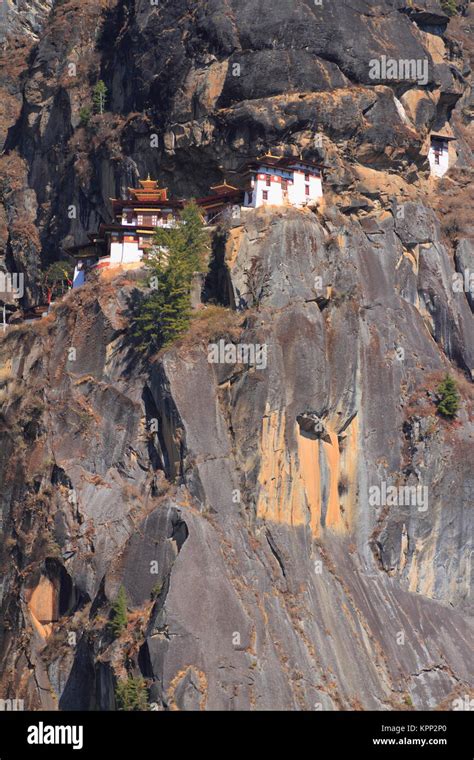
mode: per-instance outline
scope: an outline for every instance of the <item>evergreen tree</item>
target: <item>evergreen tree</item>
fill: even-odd
[[[438,398],[437,403],[437,408],[439,413],[446,417],[454,418],[456,415],[460,405],[460,398],[455,381],[449,374],[448,373],[440,384],[437,389]]]
[[[133,331],[141,349],[147,352],[153,351],[170,344],[188,328],[191,315],[191,285],[194,272],[203,270],[205,256],[209,246],[209,235],[205,229],[199,207],[193,201],[185,206],[180,215],[180,219],[176,226],[171,228],[157,228],[154,238],[154,247],[145,259],[152,289],[141,305],[139,314],[135,317]]]
[[[110,628],[117,638],[127,625],[127,601],[125,589],[121,586],[116,599],[111,607],[112,617],[110,623]]]
[[[148,711],[148,691],[144,679],[140,678],[129,677],[118,682],[115,691],[116,702],[118,710],[123,711]]]
[[[96,112],[102,115],[104,113],[107,97],[108,90],[103,80],[99,80],[99,82],[95,86],[93,92],[93,100],[94,108]]]
[[[80,108],[79,113],[80,122],[81,126],[86,127],[87,127],[90,121],[91,115],[91,108],[88,106],[84,106]]]

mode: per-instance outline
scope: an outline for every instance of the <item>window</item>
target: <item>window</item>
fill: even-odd
[[[139,225],[143,225],[143,214],[139,214],[138,216],[137,214],[137,224]]]
[[[440,163],[440,152],[437,150],[435,150],[435,164],[439,165]]]
[[[262,191],[262,196],[263,200],[268,200],[268,191]]]
[[[268,188],[271,184],[271,179],[269,175],[266,175],[266,185]]]
[[[253,191],[249,191],[248,194],[248,204],[251,204],[253,201]]]
[[[155,214],[154,213],[151,217],[151,226],[153,227],[157,227],[158,225],[158,216]]]
[[[310,175],[309,173],[305,173],[305,182],[309,182],[310,180]]]
[[[308,196],[310,195],[310,188],[309,184],[306,184],[305,187],[305,195]]]

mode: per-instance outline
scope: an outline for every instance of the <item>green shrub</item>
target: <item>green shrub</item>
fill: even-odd
[[[152,600],[156,600],[160,594],[163,588],[163,582],[158,582],[153,588],[151,592],[151,598]]]
[[[117,685],[115,690],[115,694],[117,709],[121,711],[148,711],[148,691],[145,682],[143,678],[128,677],[127,679],[120,680]]]
[[[453,16],[457,14],[457,0],[441,0],[441,6],[444,12],[449,16]]]
[[[112,615],[109,626],[115,637],[118,637],[127,625],[127,601],[125,589],[121,586],[116,599],[112,605],[111,610]]]
[[[448,373],[439,385],[437,389],[438,400],[437,401],[437,410],[442,415],[449,418],[454,418],[456,415],[460,405],[460,398],[455,381]]]
[[[80,108],[79,113],[80,122],[81,126],[86,127],[88,126],[91,116],[92,115],[91,108],[87,106],[84,106]]]
[[[52,263],[45,271],[43,277],[44,286],[52,298],[62,295],[71,287],[74,269],[74,265],[70,262],[65,260]]]

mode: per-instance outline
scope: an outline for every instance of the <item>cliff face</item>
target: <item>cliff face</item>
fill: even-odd
[[[472,528],[472,428],[469,422],[470,384],[457,372],[464,401],[458,423],[445,423],[436,416],[432,393],[449,362],[472,367],[472,319],[465,294],[450,295],[451,265],[440,241],[435,216],[426,208],[408,203],[403,225],[389,212],[372,216],[370,237],[359,221],[341,219],[337,237],[311,211],[252,211],[230,232],[220,266],[232,301],[241,290],[241,271],[256,256],[270,276],[268,291],[259,311],[235,313],[230,325],[213,324],[202,311],[185,339],[146,369],[134,354],[124,320],[135,285],[126,280],[85,287],[67,297],[38,327],[13,329],[2,342],[4,396],[2,424],[3,528],[8,537],[4,554],[4,689],[24,695],[30,708],[58,705],[64,709],[113,707],[113,679],[141,671],[150,681],[152,702],[173,708],[280,709],[396,708],[412,701],[416,708],[436,707],[469,687],[469,545]],[[267,348],[256,367],[208,362],[208,343],[221,338]],[[386,484],[426,487],[427,503],[371,505],[369,488]],[[114,643],[106,631],[107,612],[121,585],[125,587],[132,612],[127,631]],[[315,272],[324,279],[324,295],[314,288]]]
[[[3,255],[12,268],[27,272],[26,304],[37,298],[38,258],[46,262],[60,258],[65,247],[85,241],[87,233],[110,215],[109,197],[117,197],[148,170],[180,197],[203,192],[249,157],[264,149],[283,149],[323,159],[329,166],[328,180],[337,191],[352,187],[355,163],[404,175],[410,184],[422,184],[427,168],[427,131],[441,129],[452,116],[465,130],[471,108],[468,57],[450,33],[449,20],[437,2],[419,2],[417,8],[429,7],[430,13],[416,12],[406,0],[331,2],[323,6],[291,0],[260,3],[256,10],[254,0],[158,3],[118,0],[64,0],[55,3],[39,40],[29,55],[18,54],[19,24],[13,26],[5,52],[5,91],[12,102],[3,122],[7,153],[2,159],[4,221],[2,239]],[[419,62],[418,79],[374,79],[370,61],[382,57]],[[108,87],[107,112],[81,121],[81,110],[91,106],[93,84],[101,77]],[[469,160],[470,151],[460,130],[457,145],[460,167]],[[313,137],[319,129],[322,141],[317,148]],[[21,108],[18,112],[18,80],[21,84]],[[463,31],[468,40],[469,21]]]
[[[12,268],[29,268],[28,299],[34,299],[39,258],[59,258],[65,242],[77,242],[107,214],[106,201],[147,170],[164,180],[177,195],[199,192],[259,149],[301,150],[328,163],[324,205],[318,211],[287,209],[248,210],[217,236],[204,296],[229,308],[208,305],[197,313],[187,337],[145,365],[136,353],[127,326],[138,285],[129,276],[93,283],[65,297],[40,324],[9,329],[0,344],[2,576],[1,696],[23,698],[28,709],[115,709],[114,685],[128,674],[146,676],[150,701],[161,709],[389,709],[446,707],[471,690],[470,541],[472,534],[472,404],[473,334],[471,293],[452,290],[454,270],[473,271],[472,229],[457,208],[469,177],[470,91],[467,57],[447,62],[456,45],[437,3],[324,3],[324,9],[303,2],[159,4],[137,3],[57,2],[24,73],[21,113],[10,130],[4,157],[5,258]],[[368,75],[370,58],[429,58],[428,84],[375,84]],[[440,186],[427,177],[426,140],[429,130],[444,127],[456,132],[458,166]],[[447,369],[456,377],[462,401],[457,421],[448,423],[436,414],[435,389]],[[81,128],[78,113],[99,73],[109,86],[109,112]],[[255,365],[209,361],[208,346],[221,340],[261,348]],[[106,627],[110,606],[123,585],[130,605],[127,627],[115,641]],[[247,300],[249,267],[265,292],[258,308]],[[405,487],[418,489],[416,504],[399,497]],[[382,490],[397,487],[395,504],[381,497]],[[66,78],[70,61],[76,62],[76,78]],[[70,204],[81,210],[73,221],[67,215]],[[457,215],[457,234],[444,220]]]

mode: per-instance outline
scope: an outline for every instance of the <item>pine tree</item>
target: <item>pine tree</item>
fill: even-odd
[[[438,398],[437,403],[438,412],[445,417],[454,418],[456,415],[460,405],[460,398],[455,381],[449,374],[448,373],[440,384],[437,389]]]
[[[152,290],[144,300],[134,320],[133,332],[143,351],[150,352],[170,344],[188,328],[191,315],[191,288],[193,273],[203,270],[205,256],[209,246],[209,235],[205,229],[199,207],[192,201],[181,211],[179,223],[173,228],[157,228],[154,238],[154,245],[146,260]]]
[[[107,97],[108,90],[103,80],[99,80],[99,81],[95,86],[93,92],[93,100],[95,112],[102,115],[104,113]]]
[[[127,625],[127,601],[125,589],[121,586],[116,599],[111,607],[112,617],[110,623],[110,628],[117,638]]]
[[[90,121],[91,115],[91,108],[88,106],[84,106],[80,108],[79,113],[80,122],[81,126],[86,127],[87,127]]]
[[[123,711],[148,711],[148,691],[144,679],[140,678],[128,677],[127,679],[121,680],[118,683],[115,690],[115,694],[118,710]]]

